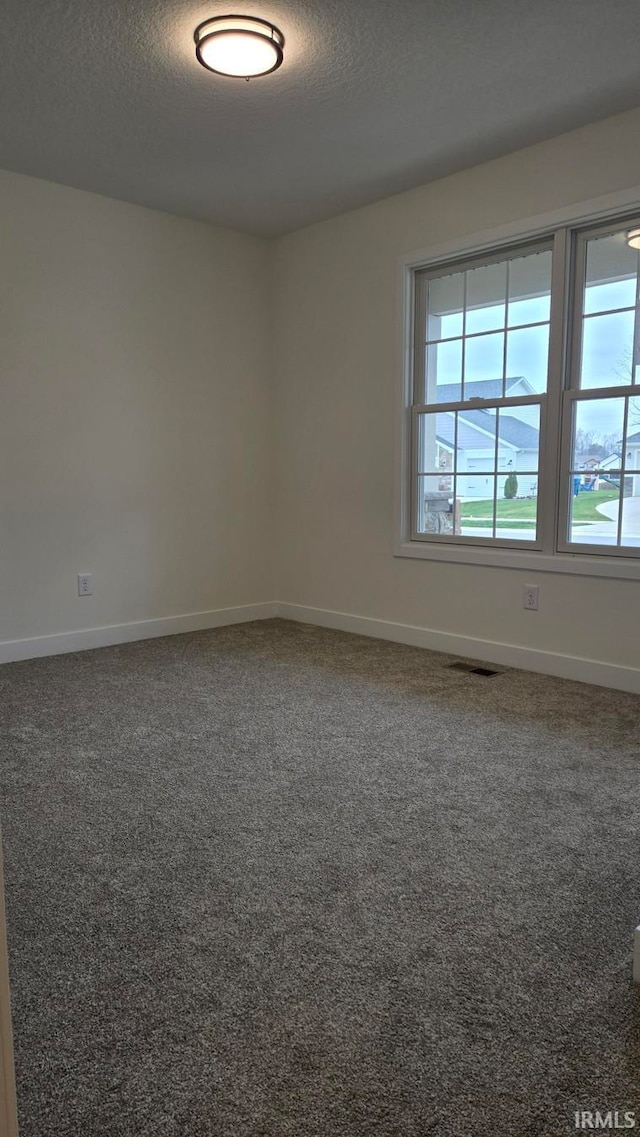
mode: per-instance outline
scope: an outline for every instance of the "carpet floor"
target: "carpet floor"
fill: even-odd
[[[575,1132],[574,1111],[639,1108],[640,1009],[631,977],[632,934],[640,916],[639,812],[640,700],[635,696],[513,670],[488,678],[448,669],[452,657],[277,619],[0,667],[0,692],[5,744],[0,774],[8,924],[21,1137],[529,1137],[561,1137]]]

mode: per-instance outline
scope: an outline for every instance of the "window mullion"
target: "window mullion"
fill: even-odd
[[[626,452],[628,432],[629,398],[627,397],[624,404],[623,427],[623,434],[621,444],[621,463],[618,514],[617,535],[617,545],[621,547],[622,543],[623,508],[625,484],[626,464]]]
[[[426,359],[427,319],[428,279],[422,274],[418,274],[415,285],[414,344],[414,351],[413,370],[414,378],[412,396],[413,404],[427,401],[426,379]]]
[[[420,466],[418,453],[419,419],[416,414],[412,412],[410,431],[411,473],[411,480],[409,500],[410,518],[409,530],[411,535],[411,539],[415,539],[419,532],[420,517],[418,511],[420,481],[418,471]]]
[[[467,305],[468,274],[465,270],[463,277],[463,298],[462,321],[461,365],[460,379],[461,383],[460,389],[461,397],[464,400],[465,388],[466,343]]]
[[[554,551],[556,530],[558,522],[561,479],[560,475],[561,461],[560,427],[566,354],[566,332],[567,294],[569,275],[569,249],[568,230],[562,229],[556,232],[554,239],[551,286],[551,297],[547,397],[541,409],[541,445],[539,457],[539,470],[538,533],[543,551],[550,554]]]
[[[456,412],[454,419],[454,445],[452,466],[453,474],[452,483],[453,500],[452,498],[453,508],[453,524],[454,538],[456,535],[456,523],[458,515],[457,509],[458,473],[458,445],[459,417]],[[465,278],[465,304],[466,302],[466,276]],[[461,376],[464,377],[464,371]]]
[[[636,367],[639,362],[638,358],[640,346],[640,272],[637,272],[636,289],[636,299],[634,319],[634,325],[631,366],[631,384],[635,386],[636,380]],[[640,268],[640,249],[638,255]]]
[[[495,422],[494,464],[493,487],[493,517],[492,536],[496,538],[497,514],[498,471],[499,441],[500,411],[498,407],[496,411]],[[504,378],[503,380],[503,390],[504,388]]]
[[[557,479],[557,522],[555,546],[557,550],[567,550],[569,543],[569,527],[572,487],[570,472],[572,467],[573,427],[573,405],[575,393],[580,392],[580,378],[582,351],[582,318],[586,271],[586,242],[579,236],[571,240],[571,234],[567,232],[566,275],[564,290],[566,331],[565,336],[566,353],[561,384],[561,412],[558,419],[558,432],[560,436],[560,463]]]
[[[411,409],[418,412],[444,412],[461,409],[472,410],[493,409],[498,407],[507,410],[520,406],[526,406],[539,405],[545,402],[546,398],[545,392],[529,395],[520,395],[504,398],[492,398],[488,399],[476,398],[465,400],[456,400],[445,403],[433,403],[415,404]]]

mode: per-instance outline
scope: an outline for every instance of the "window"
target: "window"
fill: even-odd
[[[560,229],[525,244],[515,244],[460,260],[446,260],[413,270],[414,300],[410,447],[409,540],[419,546],[527,550],[533,554],[640,558],[640,252],[628,245],[627,234],[640,220],[627,218],[593,228]]]
[[[577,234],[574,267],[575,294],[569,390],[565,393],[565,476],[569,478],[561,498],[559,549],[589,548],[593,552],[640,556],[640,423],[639,250],[627,245],[628,225]],[[594,510],[586,501],[598,499]]]

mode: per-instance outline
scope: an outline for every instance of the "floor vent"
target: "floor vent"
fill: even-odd
[[[450,669],[460,671],[485,677],[490,677],[501,674],[499,671],[462,662],[456,662],[447,666]]]

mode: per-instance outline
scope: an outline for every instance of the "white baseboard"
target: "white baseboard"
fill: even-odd
[[[630,692],[640,694],[640,670],[592,660],[454,634],[426,628],[346,613],[280,602],[275,605],[277,615],[282,618],[392,641],[519,669],[537,672]]]
[[[160,618],[17,640],[0,641],[0,664],[33,658],[78,651],[193,631],[276,617],[392,641],[464,657],[565,678],[640,694],[640,670],[592,660],[449,633],[375,618],[281,602],[267,602]]]
[[[272,603],[261,603],[139,621],[30,638],[0,641],[0,664],[33,658],[72,652],[176,634],[213,628],[256,620],[273,618],[276,614],[276,606]]]

